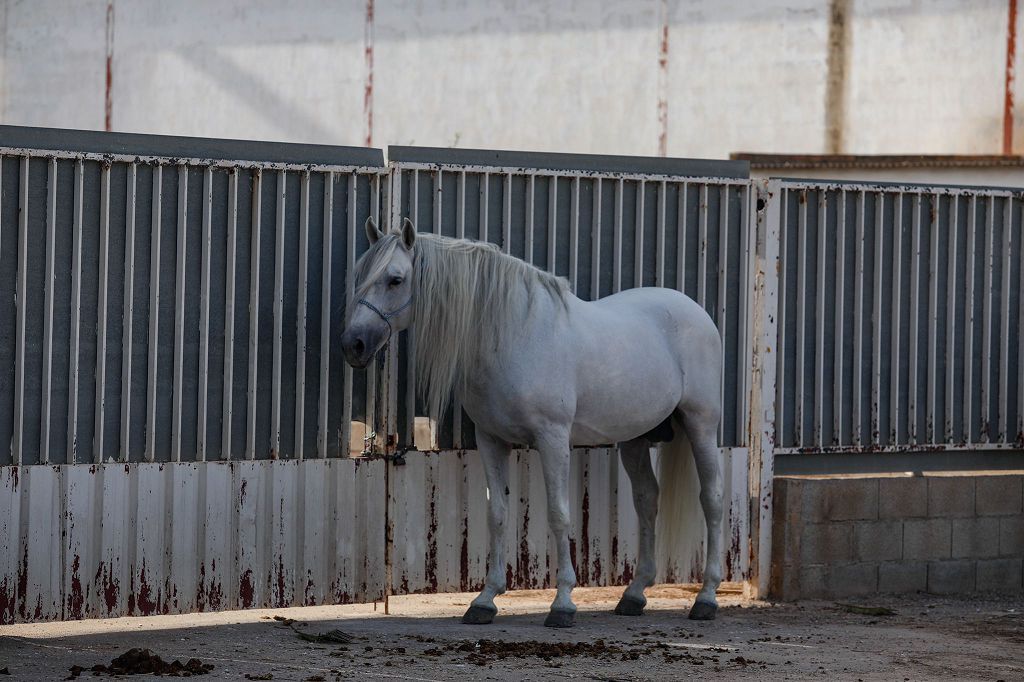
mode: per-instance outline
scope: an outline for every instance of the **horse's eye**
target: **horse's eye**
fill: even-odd
[[[390,277],[389,284],[390,287],[395,287],[400,286],[403,282],[403,278],[399,276]]]

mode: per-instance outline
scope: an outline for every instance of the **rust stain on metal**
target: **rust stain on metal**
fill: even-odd
[[[1008,0],[1008,17],[1004,93],[1003,132],[1003,143],[1002,150],[1004,155],[1011,155],[1013,151],[1014,103],[1013,93],[1015,74],[1016,29],[1017,17],[1017,0]]]
[[[71,588],[67,603],[68,617],[74,619],[79,619],[84,617],[84,610],[85,598],[79,573],[80,567],[80,556],[75,553],[72,563]]]
[[[519,550],[518,568],[519,574],[519,584],[525,587],[535,587],[535,578],[532,574],[530,563],[531,563],[531,554],[528,541],[529,519],[529,499],[520,497],[520,501],[523,506],[522,521],[522,526]]]
[[[247,569],[240,577],[239,584],[239,596],[242,608],[251,608],[254,604],[254,593],[253,574],[251,569]]]
[[[429,520],[427,538],[427,554],[425,560],[425,575],[427,583],[435,593],[438,589],[437,566],[437,531],[438,525],[435,496],[436,496],[436,484],[431,484],[430,499]]]
[[[277,587],[276,604],[278,608],[283,607],[287,605],[285,598],[286,583],[283,562],[283,556],[279,554],[276,570],[276,589]]]
[[[307,579],[304,592],[304,603],[308,606],[312,606],[317,604],[315,584],[311,570],[307,569]]]
[[[137,603],[139,615],[151,615],[157,613],[160,609],[160,591],[154,596],[152,589],[146,577],[146,564],[143,560],[139,575],[139,588],[137,592]],[[135,593],[134,588],[131,592]]]
[[[23,551],[23,555],[18,570],[17,579],[18,583],[17,592],[17,596],[19,604],[18,609],[18,613],[23,619],[27,617],[27,606],[26,604],[27,598],[28,566],[27,555],[27,545]]]
[[[244,505],[247,491],[247,485],[248,481],[244,478],[241,483],[240,490],[240,505]]]
[[[469,578],[468,535],[468,518],[464,516],[462,534],[460,554],[460,590],[465,591],[469,591]]]
[[[365,146],[371,147],[373,143],[373,64],[374,48],[373,42],[374,34],[374,0],[367,0],[366,4],[364,34],[364,49],[365,71],[364,96],[365,138]]]
[[[113,575],[111,567],[105,562],[100,562],[95,578],[95,582],[100,588],[102,592],[106,609],[107,615],[114,615],[116,612],[117,603],[120,590],[119,581]]]
[[[108,0],[106,14],[106,30],[105,95],[104,130],[108,132],[112,130],[112,70],[113,48],[114,24],[114,7],[113,0]]]
[[[581,575],[584,580],[590,575],[590,548],[589,525],[589,467],[584,468],[583,484],[584,488],[583,493],[581,515],[581,556],[582,572],[577,570],[577,575]]]

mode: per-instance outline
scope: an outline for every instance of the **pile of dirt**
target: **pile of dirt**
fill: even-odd
[[[83,672],[89,672],[93,675],[107,675],[111,676],[145,674],[152,674],[156,676],[183,677],[208,674],[215,667],[192,657],[185,664],[177,660],[168,663],[149,649],[133,648],[110,661],[110,665],[97,664],[89,668],[73,664],[70,670],[69,680],[78,678]]]

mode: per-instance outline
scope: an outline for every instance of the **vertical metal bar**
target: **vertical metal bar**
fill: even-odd
[[[644,218],[645,182],[639,179],[637,186],[634,233],[634,287],[643,287],[643,260],[644,238]]]
[[[73,238],[71,312],[71,333],[69,359],[69,392],[67,454],[66,463],[73,464],[77,462],[77,438],[79,363],[81,320],[81,275],[84,183],[84,162],[80,158],[75,164],[74,192]],[[158,224],[154,229],[159,230]]]
[[[528,177],[526,198],[525,217],[525,247],[524,260],[528,263],[533,264],[534,232],[535,192],[535,175],[531,173]]]
[[[776,429],[775,444],[780,445],[792,445],[785,441],[785,388],[787,345],[788,337],[786,332],[789,313],[787,303],[789,285],[785,261],[788,253],[788,244],[792,236],[788,208],[790,190],[779,184],[778,209],[781,221],[777,227],[779,236],[778,252],[779,256],[775,263],[779,268],[778,275],[778,305],[776,350],[775,417],[774,424]],[[764,220],[771,220],[772,212],[768,210],[775,207],[769,196]],[[768,315],[767,311],[755,311],[756,316]],[[769,235],[773,227],[769,224],[765,231]],[[766,252],[772,245],[765,244]],[[766,279],[770,276],[766,273],[761,276]]]
[[[958,256],[959,194],[954,194],[950,198],[947,287],[946,350],[945,375],[946,379],[945,398],[945,422],[944,429],[946,442],[952,442],[954,437],[954,421],[955,417],[954,402],[955,373],[954,368],[956,325],[956,301],[959,289],[956,285],[957,262]]]
[[[980,442],[991,442],[991,436],[989,432],[991,425],[990,419],[991,413],[990,409],[992,393],[991,380],[992,320],[994,263],[995,196],[991,194],[988,198],[985,243],[983,320],[982,337],[982,346],[980,425]]]
[[[505,173],[503,199],[502,250],[507,254],[511,252],[511,224],[512,220],[511,216],[512,210],[512,172]]]
[[[129,163],[127,169],[126,187],[125,248],[124,256],[125,270],[123,297],[122,371],[121,378],[121,400],[120,461],[127,462],[129,458],[131,428],[131,388],[133,368],[132,363],[132,356],[134,316],[134,291],[135,241],[137,177],[137,167],[135,163]]]
[[[461,239],[465,237],[465,171],[460,171],[457,188],[456,217],[456,231],[457,237]],[[453,425],[452,445],[456,449],[462,449],[463,445],[462,438],[462,405],[457,394],[452,399]]]
[[[304,458],[304,439],[306,376],[306,339],[308,272],[309,208],[309,194],[310,172],[306,169],[300,176],[299,256],[298,273],[298,294],[296,324],[296,361],[294,437],[294,456],[300,460]]]
[[[206,461],[208,412],[210,296],[210,264],[212,241],[212,168],[208,166],[204,170],[203,189],[202,242],[201,267],[200,321],[199,373],[198,384],[197,453],[197,461]]]
[[[17,311],[16,326],[15,395],[14,419],[12,445],[12,460],[15,465],[23,464],[25,394],[26,341],[27,285],[28,228],[29,156],[21,158],[19,184],[19,222],[16,306]]]
[[[1016,378],[1018,390],[1017,409],[1017,438],[1018,442],[1024,442],[1024,379],[1021,375],[1024,364],[1024,263],[1019,268],[1018,299],[1019,304],[1018,319],[1018,374]],[[1019,238],[1020,245],[1019,250],[1024,255],[1024,216],[1022,216],[1021,227]]]
[[[707,279],[707,268],[708,230],[709,192],[708,184],[701,184],[699,198],[699,226],[697,295],[699,304],[706,309],[707,305],[707,297],[706,293]]]
[[[110,229],[109,209],[110,203],[110,164],[104,163],[101,168],[100,229],[97,311],[96,383],[96,389],[94,416],[94,446],[93,459],[95,463],[103,463],[106,381],[107,312],[108,286],[109,235]]]
[[[855,269],[853,359],[853,394],[851,419],[852,423],[852,444],[863,447],[866,443],[863,432],[863,420],[862,409],[864,388],[863,381],[864,312],[865,308],[865,263],[867,258],[865,241],[866,201],[866,192],[862,190],[858,194],[856,207],[855,230]]]
[[[901,320],[902,277],[902,241],[904,192],[896,193],[893,203],[893,226],[892,279],[891,292],[892,302],[890,346],[890,405],[889,444],[896,446],[899,442],[900,406],[899,391],[901,368],[900,370]]]
[[[804,430],[804,415],[806,399],[806,344],[804,340],[806,324],[807,262],[809,258],[807,251],[807,189],[801,189],[799,199],[798,225],[796,309],[797,327],[795,338],[797,345],[795,363],[796,380],[795,389],[795,446],[807,446]]]
[[[729,256],[729,185],[724,185],[720,188],[719,221],[718,286],[718,306],[717,317],[718,327],[723,346],[731,333],[727,326],[727,320],[726,291]],[[719,404],[725,405],[725,364],[723,363],[720,380],[720,393]],[[724,442],[724,420],[719,420],[719,442]]]
[[[820,447],[824,444],[824,385],[823,376],[825,359],[826,277],[826,242],[829,237],[827,222],[827,197],[829,189],[821,188],[818,192],[817,251],[815,258],[816,282],[816,319],[814,374],[814,443]]]
[[[250,460],[255,459],[256,441],[257,374],[258,370],[257,358],[259,347],[259,291],[260,241],[262,178],[262,168],[256,168],[253,173],[252,188],[250,266],[249,335],[248,350],[246,458]]]
[[[181,433],[183,390],[184,318],[186,301],[185,294],[185,264],[187,252],[187,213],[188,167],[181,163],[178,167],[176,289],[174,344],[173,414],[172,419],[172,458],[174,462],[181,461],[182,452]]]
[[[749,305],[751,291],[754,284],[754,254],[750,246],[749,227],[757,222],[750,222],[752,196],[751,185],[744,183],[740,189],[741,196],[739,225],[740,245],[740,261],[739,306],[737,336],[737,356],[740,360],[741,366],[739,377],[736,431],[735,437],[738,445],[749,447],[749,423],[750,379],[752,371],[750,349],[748,334],[751,312]]]
[[[318,456],[326,459],[328,451],[328,422],[330,361],[331,295],[332,288],[331,257],[333,250],[332,236],[333,213],[333,196],[334,174],[331,170],[324,174],[322,261],[321,301],[320,320],[320,358],[318,414]]]
[[[963,385],[964,389],[962,422],[963,426],[965,443],[972,443],[972,419],[973,403],[972,399],[973,373],[973,362],[974,350],[973,346],[974,308],[974,289],[975,267],[977,196],[972,194],[970,201],[970,213],[968,217],[968,238],[966,272],[964,330],[964,376]]]
[[[614,205],[613,250],[613,293],[621,292],[622,268],[622,233],[623,211],[624,180],[620,177],[616,183]]]
[[[579,202],[580,182],[580,178],[577,174],[572,181],[572,193],[571,198],[570,215],[569,274],[570,287],[573,293],[577,293],[578,287],[579,239],[579,214],[580,206]]]
[[[592,225],[591,241],[592,245],[591,256],[591,300],[596,300],[601,297],[600,282],[601,212],[602,201],[601,197],[602,189],[602,179],[598,177],[593,180],[594,186],[593,192]]]
[[[345,271],[346,312],[351,309],[354,281],[356,226],[357,175],[353,173],[348,176],[347,229]],[[343,372],[343,397],[342,438],[341,447],[343,457],[349,457],[353,406],[353,369],[345,362]]]
[[[1013,245],[1012,230],[1013,196],[1008,194],[1005,198],[1004,210],[1003,259],[1001,289],[1001,300],[1003,304],[1000,341],[998,416],[999,432],[995,439],[1003,443],[1010,443],[1010,433],[1008,405],[1008,388],[1012,381],[1009,371],[1009,342],[1011,334],[1009,326],[1011,320],[1010,297],[1010,279],[1012,263],[1011,254]],[[1023,410],[1024,406],[1018,404],[1018,411]],[[1018,338],[1018,343],[1023,341]],[[1019,371],[1024,370],[1022,366]]]
[[[275,459],[281,457],[281,414],[283,323],[284,265],[286,190],[287,171],[279,170],[277,177],[275,256],[275,268],[273,302],[273,348],[271,397],[272,401],[271,416],[271,458]]]
[[[231,168],[228,183],[227,212],[227,246],[225,280],[225,321],[222,429],[222,458],[229,461],[232,456],[232,442],[234,367],[235,325],[235,312],[237,253],[237,204],[238,168]]]
[[[479,240],[484,243],[489,241],[488,227],[489,217],[489,173],[485,172],[480,176],[479,199]]]
[[[147,411],[146,460],[152,463],[155,459],[157,406],[156,405],[158,348],[160,327],[159,322],[160,286],[159,279],[162,200],[162,165],[155,165],[152,172],[152,184],[150,258],[148,361],[147,372]],[[80,178],[80,166],[76,171],[76,185],[80,191],[81,187]],[[81,222],[76,216],[76,235],[80,232]],[[77,301],[76,295],[72,310],[76,317]],[[80,214],[80,203],[76,203],[76,212]],[[73,339],[77,338],[77,330]]]
[[[927,387],[927,429],[924,437],[931,443],[941,443],[937,421],[937,384],[939,378],[937,372],[938,298],[939,218],[940,199],[938,194],[932,194],[931,209],[929,217],[930,243],[929,268],[929,313]],[[955,221],[949,224],[955,226]]]
[[[548,209],[547,242],[548,249],[547,258],[547,270],[555,275],[556,272],[557,238],[557,187],[558,177],[553,175],[549,177],[549,196]]]
[[[415,440],[415,420],[416,398],[415,375],[415,354],[416,346],[415,329],[410,329],[406,335],[406,356],[407,360],[406,377],[406,392],[403,398],[405,402],[406,424],[406,431],[413,444]],[[418,171],[413,170],[411,184],[411,201],[412,211],[415,211],[418,204],[418,190],[419,180]]]
[[[846,229],[846,190],[838,190],[837,201],[835,279],[834,320],[833,389],[833,430],[832,445],[839,445],[843,443],[843,399],[845,392],[843,365],[844,361],[845,253]],[[819,289],[819,296],[824,297],[824,289]]]
[[[918,404],[919,398],[917,389],[918,375],[919,309],[920,284],[921,212],[921,195],[919,191],[913,198],[913,207],[911,243],[911,279],[908,366],[908,443],[913,444],[918,443]]]
[[[682,182],[679,186],[678,192],[677,221],[677,256],[676,273],[676,289],[685,293],[686,251],[686,219],[687,203],[688,183]]]
[[[657,212],[656,253],[656,273],[655,286],[663,287],[666,286],[665,279],[665,257],[667,182],[663,180],[660,184],[658,195]]]
[[[40,433],[40,464],[49,463],[49,454],[52,412],[52,374],[54,307],[56,218],[56,198],[57,162],[56,158],[50,158],[48,166],[47,199],[46,272],[45,291],[43,365],[42,390],[42,415]],[[130,271],[132,262],[126,258],[126,268]],[[130,327],[130,316],[126,316],[126,329]],[[125,349],[127,359],[130,346],[126,344]],[[129,197],[129,206],[133,205],[133,197]]]
[[[882,315],[881,308],[882,304],[883,256],[884,193],[878,191],[875,209],[875,248],[873,297],[874,301],[873,323],[872,390],[872,413],[871,418],[872,444],[879,445],[881,437],[880,428],[881,368],[882,346]]]

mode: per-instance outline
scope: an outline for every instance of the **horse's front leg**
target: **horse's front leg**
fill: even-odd
[[[488,571],[483,590],[473,601],[461,621],[466,624],[490,624],[497,612],[493,599],[506,591],[506,560],[504,554],[504,536],[508,507],[508,466],[511,447],[477,428],[476,438],[485,471],[489,495],[488,523],[489,533]]]
[[[571,561],[569,535],[570,516],[569,501],[570,450],[568,432],[562,432],[548,435],[538,439],[537,447],[540,456],[544,474],[547,494],[549,526],[556,543],[558,559],[556,582],[557,592],[544,625],[550,627],[571,627],[575,621],[576,606],[571,599],[571,593],[576,583],[576,575]]]

